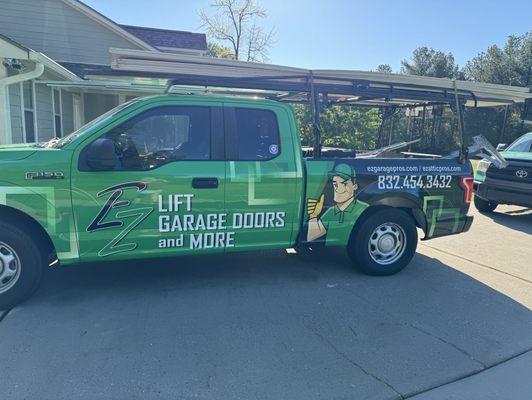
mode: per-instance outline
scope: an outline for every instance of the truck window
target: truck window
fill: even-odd
[[[166,106],[149,110],[134,117],[128,121],[106,133],[103,137],[110,139],[115,143],[117,153],[121,162],[121,170],[149,170],[170,162],[182,160],[210,160],[210,107],[193,106]]]
[[[525,135],[527,136],[523,136],[510,145],[506,150],[506,151],[517,152],[532,152],[532,135]]]
[[[238,160],[253,161],[267,160],[275,158],[280,152],[280,145],[279,130],[276,116],[274,112],[268,110],[241,108],[235,108],[236,130],[238,153]]]

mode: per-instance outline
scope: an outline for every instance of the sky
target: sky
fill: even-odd
[[[262,23],[265,28],[274,28],[276,41],[269,53],[269,63],[307,68],[331,69],[375,70],[379,64],[389,64],[396,73],[400,69],[401,60],[409,58],[416,47],[425,46],[452,53],[461,67],[470,59],[494,44],[502,46],[509,35],[522,34],[532,29],[532,1],[518,0],[356,0],[257,0],[269,13]],[[197,15],[197,10],[203,8],[210,12],[210,0],[84,0],[84,2],[118,23],[198,32],[202,32],[201,23]]]

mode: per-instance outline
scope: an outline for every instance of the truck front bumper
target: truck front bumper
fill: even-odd
[[[486,178],[484,182],[475,181],[473,187],[475,195],[477,195],[481,198],[490,201],[502,204],[509,204],[527,207],[532,207],[532,186],[528,183],[524,183],[511,182]]]

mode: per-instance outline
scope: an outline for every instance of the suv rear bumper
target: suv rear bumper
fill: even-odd
[[[477,195],[481,198],[490,201],[503,204],[508,204],[517,205],[525,207],[532,207],[532,185],[525,183],[498,180],[488,178],[483,182],[479,182],[475,181],[473,187],[475,195]]]

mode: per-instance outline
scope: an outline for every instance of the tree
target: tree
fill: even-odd
[[[207,56],[215,58],[233,59],[235,58],[233,53],[230,48],[223,46],[213,42],[209,42],[207,45]]]
[[[387,73],[391,73],[393,72],[391,66],[387,64],[380,64],[377,68],[377,72]]]
[[[380,122],[380,117],[377,109],[358,108],[336,105],[324,109],[320,114],[320,123],[322,131],[322,141],[323,145],[353,149],[371,149],[375,147],[376,139],[376,135]],[[293,106],[298,122],[302,144],[308,146],[313,146],[314,142],[314,132],[309,105],[297,104]]]
[[[394,137],[401,136],[406,124],[407,130],[412,130],[412,138],[421,138],[420,142],[413,146],[416,150],[440,154],[448,153],[456,148],[459,143],[455,128],[456,122],[452,115],[441,107],[431,106],[433,107],[424,107],[418,117],[409,117],[410,121],[396,118]],[[463,75],[455,61],[453,54],[426,47],[419,47],[414,50],[410,61],[403,59],[401,72],[410,75],[426,76],[442,78],[461,79]],[[407,141],[410,137],[410,133],[408,138],[402,137]]]
[[[480,53],[465,65],[464,74],[467,79],[482,82],[495,83],[509,85],[528,86],[532,86],[532,31],[519,36],[509,36],[503,50],[496,45],[491,46],[484,52]]]
[[[400,61],[402,65],[401,72],[406,74],[413,75],[437,77],[458,78],[460,77],[460,72],[458,67],[454,60],[454,56],[450,53],[445,54],[444,52],[435,50],[433,48],[423,47],[418,47],[413,52],[411,61],[404,60]]]
[[[509,36],[503,48],[496,45],[491,46],[485,51],[480,53],[467,63],[463,71],[464,75],[467,79],[482,82],[510,85],[527,86],[532,88],[532,31],[519,36]],[[501,107],[495,110],[489,109],[468,110],[466,121],[468,130],[474,134],[481,134],[485,136],[493,143],[503,142],[510,143],[528,130],[523,121],[523,105],[512,105],[507,108]]]
[[[267,16],[266,10],[259,5],[255,0],[215,0],[210,6],[216,10],[211,16],[203,9],[199,10],[198,14],[208,35],[212,40],[227,44],[232,54],[233,58],[237,60],[254,61],[266,61],[270,47],[272,46],[274,39],[274,29],[267,31],[259,24],[259,20]]]
[[[323,144],[327,146],[339,147],[353,149],[372,149],[376,147],[377,132],[381,119],[378,109],[372,108],[364,108],[348,106],[334,106],[324,109],[320,116]]]

